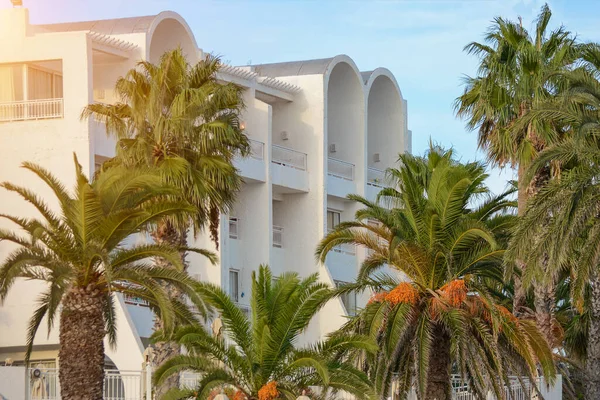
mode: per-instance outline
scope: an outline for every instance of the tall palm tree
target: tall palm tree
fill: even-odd
[[[545,185],[531,202],[513,238],[511,257],[546,258],[550,268],[546,272],[535,269],[526,272],[524,283],[529,284],[532,279],[540,279],[540,275],[547,274],[554,278],[565,271],[571,275],[571,299],[585,318],[588,332],[581,332],[574,337],[587,339],[587,349],[578,349],[584,356],[586,365],[585,384],[586,398],[600,398],[600,225],[597,220],[600,215],[600,188],[598,179],[600,175],[600,75],[600,46],[595,44],[584,45],[584,62],[580,68],[565,74],[569,81],[569,88],[557,99],[540,105],[530,112],[532,118],[544,118],[570,126],[572,137],[567,141],[547,148],[531,166],[529,174],[535,174],[537,170],[552,162],[559,162],[562,166],[560,178]]]
[[[243,107],[242,88],[232,83],[223,83],[217,80],[217,73],[222,66],[219,59],[209,55],[192,67],[178,49],[164,54],[157,65],[144,61],[116,82],[115,91],[121,101],[115,104],[92,103],[83,111],[83,117],[92,116],[106,125],[107,133],[117,139],[116,157],[105,163],[105,168],[114,165],[154,167],[158,169],[168,184],[176,186],[181,190],[178,194],[196,207],[198,212],[183,222],[169,218],[164,218],[154,231],[153,236],[157,242],[180,246],[185,245],[188,228],[192,224],[195,232],[201,230],[208,222],[213,240],[218,247],[219,213],[228,211],[243,180],[232,163],[234,156],[248,154],[249,143],[240,126],[239,116]],[[170,356],[179,352],[179,347],[171,342],[155,343],[155,361],[160,363]],[[175,379],[156,389],[159,396],[169,388],[178,385]],[[161,319],[155,319],[155,330],[163,329]],[[181,295],[171,288],[173,297]],[[162,266],[169,266],[163,260]]]
[[[506,398],[501,386],[509,381],[508,375],[536,375],[536,363],[541,363],[544,373],[550,380],[555,376],[551,351],[532,321],[518,319],[496,300],[495,288],[502,280],[502,263],[504,251],[496,237],[508,229],[514,218],[503,213],[514,204],[506,198],[491,198],[477,206],[479,198],[490,195],[485,184],[485,165],[478,163],[461,164],[452,159],[452,151],[431,147],[425,158],[402,154],[399,161],[401,168],[387,171],[395,181],[395,186],[383,189],[381,193],[389,207],[355,196],[349,197],[365,206],[356,213],[356,220],[342,223],[322,240],[317,250],[317,257],[323,262],[335,246],[347,243],[364,246],[369,252],[362,264],[356,283],[345,286],[340,291],[373,291],[374,295],[363,311],[343,328],[352,332],[367,333],[377,340],[381,349],[377,356],[369,358],[365,365],[382,398],[387,397],[394,373],[399,373],[399,387],[406,393],[415,382],[420,399],[450,399],[450,373],[454,370],[468,380],[480,398],[485,398],[488,388],[494,391],[498,398]]]
[[[486,150],[489,160],[493,165],[503,167],[507,165],[518,168],[519,183],[518,198],[519,213],[523,214],[527,201],[550,176],[551,171],[545,168],[526,181],[524,174],[529,164],[547,145],[561,140],[564,133],[561,128],[543,119],[532,119],[525,125],[514,124],[535,105],[555,96],[564,85],[560,72],[569,69],[579,57],[579,51],[573,35],[562,27],[548,33],[548,26],[552,15],[548,6],[544,4],[537,19],[534,32],[530,33],[520,23],[497,17],[485,36],[485,43],[472,42],[465,47],[466,52],[480,57],[479,69],[476,77],[467,77],[464,92],[455,102],[456,115],[466,119],[468,128],[478,130],[479,147]],[[535,305],[538,322],[548,340],[551,340],[554,288],[547,285],[535,285]],[[519,275],[514,275],[515,292],[513,309],[518,313],[522,313],[525,302],[525,294],[521,286]],[[526,268],[521,260],[517,260],[520,268]]]
[[[76,177],[74,190],[70,191],[47,170],[34,164],[24,162],[23,167],[31,171],[48,186],[59,205],[59,212],[53,211],[41,196],[24,187],[5,182],[1,184],[3,188],[19,195],[36,209],[41,218],[0,215],[15,224],[18,230],[0,230],[0,241],[12,242],[16,247],[0,265],[0,302],[5,299],[16,280],[20,278],[45,282],[48,288],[38,298],[39,304],[30,320],[27,336],[27,360],[30,354],[36,333],[46,316],[50,332],[58,314],[60,318],[59,375],[62,399],[101,399],[103,394],[104,338],[107,334],[111,344],[116,347],[115,293],[130,294],[148,301],[153,310],[163,319],[166,329],[173,330],[176,318],[190,322],[196,319],[183,303],[169,297],[163,286],[166,282],[189,294],[192,301],[199,306],[203,304],[191,289],[194,281],[184,274],[179,249],[163,244],[132,244],[128,238],[167,216],[178,214],[192,214],[196,209],[185,202],[169,200],[175,191],[172,187],[165,186],[161,178],[155,174],[130,169],[116,168],[98,175],[91,183],[75,158]],[[167,269],[149,264],[153,256],[167,259],[176,268]],[[211,253],[201,252],[213,259]]]
[[[320,397],[342,390],[362,399],[372,398],[374,392],[365,374],[353,367],[349,360],[350,356],[359,349],[372,353],[377,349],[375,343],[363,336],[334,334],[324,341],[300,348],[295,345],[300,336],[307,328],[310,321],[332,296],[332,292],[327,285],[318,282],[317,274],[300,280],[296,273],[286,273],[274,280],[269,267],[261,266],[257,274],[253,272],[252,281],[251,318],[247,318],[221,288],[207,283],[198,284],[198,293],[221,314],[224,338],[213,336],[197,325],[180,328],[176,334],[179,343],[187,349],[189,355],[182,355],[171,358],[158,368],[154,376],[156,382],[160,382],[167,377],[185,370],[201,372],[201,380],[196,388],[176,389],[168,393],[165,399],[186,399],[192,397],[202,400],[207,399],[213,391],[227,387],[236,389],[235,399],[272,400],[277,398],[294,399],[310,386],[319,386],[321,390]]]

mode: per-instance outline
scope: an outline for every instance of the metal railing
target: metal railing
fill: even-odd
[[[251,152],[250,153],[250,157],[259,160],[263,160],[264,158],[264,143],[256,140],[250,139],[249,138]]]
[[[239,237],[239,218],[235,217],[230,217],[229,220],[229,238],[234,239],[238,239]]]
[[[64,113],[63,100],[62,98],[57,98],[55,99],[45,99],[35,100],[17,101],[0,103],[0,122],[22,121],[27,120],[47,119],[62,118]]]
[[[284,231],[283,227],[273,225],[273,247],[280,248],[284,247],[283,246],[283,231]]]
[[[251,307],[248,305],[237,303],[236,302],[236,306],[243,312],[246,317],[250,320],[251,316]]]
[[[335,252],[350,255],[356,255],[356,244],[345,243],[334,247],[332,250]],[[335,229],[328,229],[328,234],[332,232]]]
[[[277,145],[272,145],[272,162],[276,164],[305,171],[307,167],[307,155],[304,153],[284,147]]]
[[[144,400],[145,392],[150,381],[145,377],[146,371],[122,371],[109,369],[104,371],[104,387],[103,400]],[[58,369],[40,368],[29,368],[27,371],[28,383],[27,400],[61,400]]]
[[[149,303],[148,301],[138,297],[128,294],[123,294],[125,304],[140,306],[149,307]]]
[[[367,171],[367,184],[372,186],[381,187],[384,185],[385,171],[370,167],[369,167]]]
[[[198,384],[199,384],[202,377],[202,374],[194,372],[186,371],[185,371],[181,373],[180,378],[179,384],[181,389],[187,388],[188,389],[192,389],[196,388]]]
[[[354,179],[354,171],[355,167],[354,164],[344,161],[332,158],[328,158],[328,175],[351,181],[355,180]]]

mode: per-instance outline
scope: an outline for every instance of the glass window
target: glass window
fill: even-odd
[[[239,298],[239,271],[237,270],[230,269],[229,272],[229,294],[231,298],[234,302],[238,302]]]
[[[28,67],[28,100],[50,99],[54,97],[53,80],[54,75],[50,72],[31,67]]]
[[[7,102],[21,101],[24,100],[23,87],[23,65],[0,65],[0,103]]]
[[[328,210],[327,213],[327,229],[328,231],[333,229],[339,225],[341,219],[341,215],[339,211]]]

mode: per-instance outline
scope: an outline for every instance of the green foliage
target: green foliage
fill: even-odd
[[[400,168],[388,170],[389,179],[395,185],[382,189],[378,203],[356,196],[349,197],[364,206],[356,214],[356,220],[343,223],[323,239],[317,250],[317,257],[323,262],[334,247],[343,244],[355,244],[368,249],[368,254],[361,267],[357,282],[339,289],[338,293],[369,290],[375,295],[359,316],[347,323],[342,331],[366,334],[379,343],[380,351],[376,356],[367,357],[363,366],[375,383],[380,396],[387,396],[393,374],[398,373],[401,388],[405,393],[415,381],[422,397],[426,393],[429,382],[438,379],[430,370],[431,364],[440,362],[466,377],[480,396],[484,397],[490,384],[498,397],[510,374],[534,376],[539,362],[547,378],[553,379],[555,373],[551,351],[532,321],[518,319],[497,302],[503,297],[502,265],[505,245],[516,218],[511,213],[516,205],[508,196],[514,190],[497,197],[491,195],[485,185],[485,166],[480,163],[463,164],[455,161],[451,152],[432,146],[425,158],[406,154],[399,157]],[[449,343],[449,358],[440,360],[443,355],[433,351],[443,340]]]
[[[177,225],[187,229],[187,222],[191,219],[196,230],[201,229],[208,221],[212,223],[211,232],[216,241],[215,223],[219,212],[226,212],[233,203],[235,194],[240,188],[242,180],[232,163],[235,155],[246,155],[249,151],[249,141],[240,126],[239,115],[244,106],[242,98],[242,88],[232,83],[225,83],[217,81],[217,73],[221,67],[221,61],[210,54],[193,66],[188,63],[181,50],[177,49],[163,55],[158,64],[143,61],[116,82],[115,92],[122,102],[111,104],[96,103],[86,107],[82,114],[83,119],[91,116],[106,125],[107,132],[117,138],[117,156],[105,163],[105,168],[115,165],[156,167],[169,184],[181,189],[180,194],[198,210],[191,218]]]
[[[218,312],[223,323],[223,338],[211,336],[202,326],[192,325],[178,329],[174,337],[187,351],[187,355],[171,358],[158,368],[154,376],[155,382],[159,383],[169,376],[184,370],[190,370],[202,373],[202,380],[195,390],[198,398],[204,400],[216,388],[228,385],[236,387],[249,399],[256,399],[260,389],[270,382],[275,382],[281,397],[292,400],[311,385],[334,392],[344,390],[364,400],[374,395],[366,375],[352,365],[350,358],[360,350],[372,355],[376,348],[375,343],[363,336],[355,334],[334,334],[325,341],[299,348],[296,343],[308,327],[310,321],[332,296],[333,292],[314,275],[301,280],[296,273],[286,273],[274,280],[269,267],[261,266],[252,278],[251,319],[247,317],[220,287],[207,283],[198,283],[197,294]],[[184,398],[190,393],[175,391],[169,394],[170,398]],[[161,341],[161,332],[154,338]]]
[[[111,344],[116,345],[116,327],[114,317],[114,294],[120,292],[147,300],[154,311],[163,318],[168,329],[173,329],[177,318],[189,322],[197,320],[186,306],[169,297],[163,286],[168,283],[191,295],[191,300],[204,312],[204,304],[192,290],[193,281],[183,270],[179,249],[158,244],[136,244],[132,235],[140,234],[163,218],[180,214],[193,215],[197,209],[186,202],[172,200],[177,190],[165,185],[161,177],[146,170],[116,167],[97,175],[95,180],[90,182],[75,157],[75,185],[71,192],[46,169],[31,163],[24,163],[23,167],[32,172],[48,187],[59,207],[55,213],[41,196],[24,187],[7,182],[1,183],[1,187],[20,196],[37,210],[39,217],[27,218],[1,214],[0,216],[14,223],[15,230],[0,229],[0,240],[12,243],[16,247],[0,265],[0,301],[5,300],[11,288],[19,278],[46,282],[46,289],[37,300],[39,304],[30,321],[27,339],[28,357],[37,331],[43,318],[47,316],[48,332],[52,327],[63,297],[76,288],[91,288],[106,295],[108,299],[104,313],[107,332]],[[149,261],[156,256],[168,260],[176,268],[166,269],[153,266]]]
[[[479,69],[476,77],[465,77],[465,91],[454,103],[457,115],[466,119],[468,129],[478,129],[479,147],[486,150],[488,158],[494,165],[509,165],[528,164],[547,145],[561,140],[563,132],[549,121],[544,119],[531,120],[526,124],[519,125],[514,123],[534,106],[553,97],[564,88],[566,83],[560,73],[571,68],[580,57],[580,47],[575,41],[575,36],[561,26],[551,32],[547,32],[552,13],[547,5],[543,5],[537,19],[534,32],[528,32],[520,23],[497,17],[485,36],[484,43],[473,42],[464,47],[467,52],[479,57]]]

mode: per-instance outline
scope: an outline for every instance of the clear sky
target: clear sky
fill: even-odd
[[[388,67],[395,75],[408,105],[409,128],[413,133],[413,153],[424,153],[430,138],[445,146],[453,146],[464,160],[482,159],[483,155],[476,151],[476,133],[465,131],[463,122],[455,118],[452,107],[453,100],[461,93],[461,75],[475,73],[476,61],[461,50],[470,41],[479,41],[493,18],[498,15],[515,20],[521,16],[526,27],[531,27],[534,19],[544,2],[535,0],[470,0],[404,1],[280,0],[216,1],[194,0],[22,0],[29,9],[32,23],[50,23],[147,15],[169,10],[179,12],[191,26],[199,46],[205,51],[215,53],[234,65],[251,64],[331,57],[338,54],[348,54],[364,72],[380,66]],[[598,17],[600,13],[600,0],[553,0],[548,2],[553,12],[553,27],[563,23],[569,30],[576,32],[581,40],[600,40]],[[512,175],[512,171],[491,171],[490,185],[499,192]],[[10,6],[9,0],[0,0],[0,7]]]

